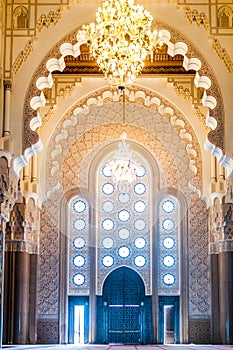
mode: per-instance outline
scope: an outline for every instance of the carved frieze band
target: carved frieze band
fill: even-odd
[[[210,243],[209,246],[209,254],[218,254],[224,252],[233,252],[233,240],[228,240],[230,241],[223,241],[215,243]]]
[[[29,242],[16,240],[12,241],[13,240],[6,240],[5,243],[5,251],[14,252],[23,252],[31,254],[39,254],[39,245],[36,243]]]
[[[44,28],[49,28],[51,24],[56,25],[62,16],[62,11],[66,6],[61,2],[53,3],[53,9],[46,13],[46,7],[50,5],[49,1],[44,3],[31,4],[29,0],[28,4],[18,2],[17,6],[11,6],[10,1],[7,7],[7,12],[11,20],[6,28],[5,34],[9,39],[11,35],[18,40],[22,37],[29,37],[29,38],[24,47],[18,54],[13,63],[13,43],[16,41],[8,41],[11,46],[11,54],[7,56],[9,61],[8,66],[13,68],[12,70],[15,75],[24,61],[25,62],[33,49],[35,39],[37,39],[40,31]],[[207,1],[202,3],[202,11],[196,8],[197,4],[190,2],[186,2],[177,0],[178,4],[186,5],[184,8],[185,15],[190,23],[196,23],[197,26],[202,26],[212,34],[213,48],[218,53],[219,57],[226,65],[227,69],[231,72],[232,62],[225,48],[222,47],[220,42],[217,38],[217,36],[225,36],[226,38],[233,34],[232,19],[233,8],[232,8],[231,4],[216,4],[216,6],[210,6]],[[9,68],[5,67],[9,78],[12,76]],[[216,23],[213,23],[213,18],[217,18]],[[33,11],[35,12],[34,16],[30,15]],[[219,45],[215,45],[217,41]],[[33,22],[32,18],[35,18]],[[211,12],[216,12],[211,14]]]

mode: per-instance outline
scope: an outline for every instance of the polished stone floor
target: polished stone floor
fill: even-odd
[[[22,350],[202,350],[200,349],[207,350],[216,350],[233,349],[233,345],[197,345],[193,344],[185,345],[147,345],[141,346],[143,345],[90,345],[84,344],[86,345],[7,345],[3,345],[3,349]]]

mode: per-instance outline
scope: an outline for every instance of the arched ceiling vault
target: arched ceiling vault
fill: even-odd
[[[80,53],[80,44],[79,38],[75,39],[75,34],[78,30],[75,30],[62,40],[62,44],[57,45],[46,57],[40,65],[34,75],[26,95],[24,109],[24,119],[25,131],[28,137],[24,137],[24,153],[15,159],[14,164],[14,169],[18,176],[20,171],[27,163],[31,156],[41,151],[42,147],[41,141],[36,131],[42,124],[40,109],[44,107],[46,103],[45,92],[53,87],[53,71],[62,71],[65,67],[65,56],[70,55],[77,57]],[[178,54],[184,56],[183,65],[186,70],[193,70],[196,72],[194,82],[197,89],[202,89],[203,93],[202,101],[203,105],[208,111],[206,115],[206,123],[211,131],[208,135],[205,142],[205,149],[212,154],[216,156],[221,166],[225,166],[228,176],[232,175],[233,163],[231,158],[223,154],[224,148],[222,142],[222,138],[216,137],[214,131],[218,129],[218,120],[221,116],[217,116],[218,107],[216,110],[216,98],[208,93],[211,91],[211,79],[205,75],[198,74],[201,69],[201,62],[199,58],[194,57],[190,57],[186,43],[178,41],[174,45],[171,41],[171,33],[167,30],[162,30],[162,42],[168,46],[168,51],[171,56]],[[218,88],[216,88],[218,100],[222,100]],[[223,131],[217,133],[222,135]],[[204,68],[209,73],[208,69]],[[222,123],[220,123],[222,128]]]
[[[127,139],[146,147],[161,164],[171,159],[169,166],[162,166],[163,171],[170,175],[169,185],[185,187],[197,192],[200,197],[202,190],[202,165],[200,144],[192,127],[183,114],[164,98],[149,89],[135,87],[126,90],[125,120],[127,128]],[[66,112],[53,129],[49,132],[45,124],[42,130],[43,139],[48,139],[47,133],[51,135],[48,145],[48,149],[43,153],[43,159],[42,170],[46,167],[47,173],[41,171],[41,179],[44,175],[43,183],[47,184],[44,189],[44,197],[48,196],[60,186],[64,187],[64,178],[75,187],[77,187],[78,175],[65,177],[71,172],[79,174],[81,164],[90,152],[95,157],[96,148],[107,143],[118,141],[124,129],[122,122],[122,104],[119,93],[115,90],[113,92],[106,88],[94,92],[75,103]],[[84,179],[88,179],[88,172],[82,171],[82,176],[85,172]],[[186,166],[184,171],[180,172],[184,162]],[[88,163],[83,167],[87,171],[89,167]],[[185,180],[186,185],[181,186],[181,182]]]

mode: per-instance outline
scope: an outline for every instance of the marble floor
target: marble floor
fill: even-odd
[[[3,349],[20,350],[202,350],[200,349],[207,350],[216,350],[233,349],[233,345],[197,345],[193,344],[185,345],[131,345],[90,345],[87,344],[83,345],[7,345],[3,345]]]

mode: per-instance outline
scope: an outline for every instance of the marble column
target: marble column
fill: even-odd
[[[5,81],[4,86],[4,119],[3,132],[3,136],[9,136],[10,134],[10,120],[11,114],[10,110],[11,106],[11,82],[9,81]]]
[[[14,312],[14,302],[15,274],[15,252],[9,250],[5,252],[4,265],[4,304],[3,325],[4,323],[3,332],[3,343],[8,344],[13,344],[13,338],[14,332],[13,328]]]
[[[211,272],[210,276],[211,284],[211,300],[212,310],[211,331],[211,337],[213,344],[218,344],[220,343],[219,330],[219,297],[218,299],[219,291],[219,281],[218,260],[218,254],[211,254],[210,257],[210,262]]]
[[[29,343],[32,344],[36,344],[37,340],[37,296],[38,292],[37,289],[38,269],[38,254],[31,254],[30,257],[30,289],[29,310]]]
[[[96,298],[95,291],[96,273],[95,268],[91,268],[90,271],[90,286],[89,307],[89,321],[90,319],[89,328],[89,343],[93,344],[96,343],[96,333],[97,329],[96,324]],[[91,245],[90,250],[90,257],[91,261],[90,262],[90,266],[95,266],[95,264],[96,250],[95,245]]]
[[[29,294],[30,272],[30,257],[29,253],[25,252],[15,252],[15,292],[14,315],[14,344],[26,344],[28,341],[28,331],[29,323],[28,325],[29,307]]]
[[[4,288],[4,240],[5,240],[3,231],[0,228],[0,348],[2,348],[2,338],[3,334],[2,330],[3,328],[3,300],[4,292],[3,294]]]
[[[232,298],[233,292],[233,252],[229,251],[226,251],[219,253],[218,258],[219,283],[219,326],[220,340],[222,344],[233,344],[233,296]]]

